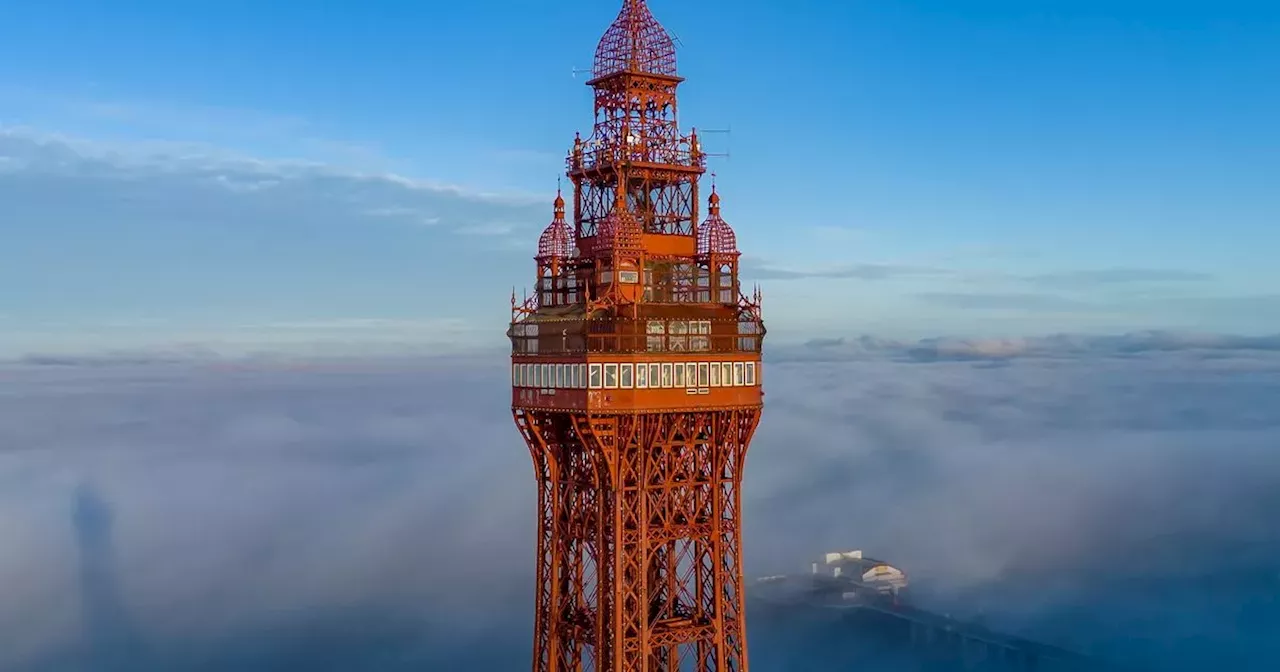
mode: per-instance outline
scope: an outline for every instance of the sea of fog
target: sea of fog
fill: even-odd
[[[14,672],[527,669],[531,637],[534,489],[529,458],[509,417],[508,370],[500,358],[448,360],[285,362],[34,360],[0,366],[0,669]],[[906,569],[927,605],[1001,629],[1153,670],[1280,670],[1280,354],[1249,350],[1173,349],[1154,352],[1065,352],[978,359],[836,352],[776,358],[765,368],[766,413],[747,461],[744,510],[748,575],[803,571],[820,552],[858,548]],[[785,618],[758,609],[749,614],[753,671],[918,670],[911,658],[826,618]]]

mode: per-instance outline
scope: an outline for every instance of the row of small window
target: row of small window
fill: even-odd
[[[696,334],[705,335],[711,334],[711,320],[672,320],[668,321],[658,320],[649,320],[646,325],[646,333],[650,335],[659,335],[667,333],[674,335]]]
[[[752,386],[757,384],[756,362],[668,362],[660,363],[524,364],[513,364],[513,386],[550,389],[644,389]]]

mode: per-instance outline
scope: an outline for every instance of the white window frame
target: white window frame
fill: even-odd
[[[661,363],[661,388],[671,388],[673,384],[673,370],[672,363],[668,362]]]
[[[699,388],[704,388],[709,387],[710,383],[709,372],[709,363],[705,362],[699,362],[697,365],[697,383]]]
[[[725,387],[731,387],[734,385],[733,378],[733,362],[722,362],[721,365],[722,370],[721,373],[721,385]]]
[[[591,363],[589,366],[589,389],[601,389],[603,385],[603,375],[602,364],[598,363]]]
[[[588,367],[586,363],[578,364],[579,371],[578,384],[579,389],[586,389],[588,385],[588,380],[587,375]]]
[[[604,389],[617,389],[618,385],[618,363],[604,363]],[[610,382],[610,372],[612,372],[612,385]]]
[[[698,380],[698,368],[696,362],[685,362],[685,375],[686,373],[685,387],[689,387],[696,388]]]
[[[747,362],[745,368],[745,373],[744,373],[746,385],[751,386],[758,385],[756,376],[757,366],[755,362]]]
[[[718,362],[711,362],[709,367],[710,387],[720,387],[721,383],[721,364]]]
[[[661,387],[661,367],[659,363],[648,363],[649,373],[649,387],[653,389]]]
[[[619,389],[633,389],[635,385],[634,364],[630,363],[622,363],[619,368]]]
[[[648,379],[649,365],[645,363],[639,363],[635,365],[635,389],[648,389]]]
[[[734,386],[744,386],[744,362],[734,362]]]
[[[555,373],[553,383],[550,387],[557,388],[563,388],[567,387],[565,380],[565,365],[561,363],[555,364]]]
[[[683,362],[675,362],[672,367],[673,371],[672,380],[672,387],[677,388],[681,388],[686,387],[685,367]]]

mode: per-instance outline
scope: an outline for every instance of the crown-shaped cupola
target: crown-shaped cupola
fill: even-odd
[[[724,304],[735,303],[738,299],[738,265],[740,254],[738,250],[734,231],[721,215],[720,197],[713,181],[711,193],[708,199],[708,216],[698,228],[696,248],[698,263],[708,270],[710,283],[715,301]]]
[[[698,231],[697,250],[699,256],[720,255],[737,257],[739,253],[736,243],[736,236],[732,228],[721,216],[720,197],[713,182],[711,193],[708,199],[709,212],[708,216],[700,226]]]
[[[565,218],[565,201],[558,189],[554,205],[554,214],[553,219],[543,231],[539,239],[536,259],[540,264],[556,262],[572,256],[574,245],[574,238],[572,230]]]
[[[672,37],[652,15],[644,0],[624,0],[621,10],[598,43],[593,64],[593,77],[602,78],[621,73],[643,74],[670,77],[676,77],[676,49]]]

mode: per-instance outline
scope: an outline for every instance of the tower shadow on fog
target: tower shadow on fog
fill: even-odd
[[[73,496],[72,521],[79,558],[78,571],[81,605],[82,669],[97,672],[121,672],[142,669],[142,643],[122,601],[113,540],[113,512],[110,503],[89,483],[81,483]]]

